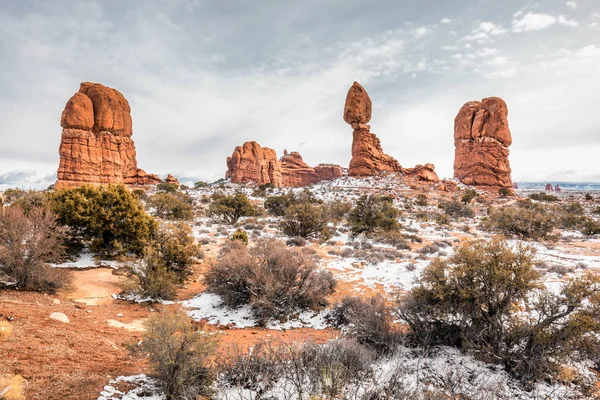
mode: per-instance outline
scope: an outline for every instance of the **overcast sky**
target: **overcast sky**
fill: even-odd
[[[98,82],[120,90],[130,102],[139,167],[162,176],[171,172],[183,181],[214,180],[224,176],[227,158],[236,146],[252,139],[282,155],[284,149],[300,151],[308,164],[333,163],[349,165],[353,129],[342,120],[345,96],[353,81],[361,82],[373,100],[372,130],[381,140],[384,150],[406,167],[432,161],[440,177],[453,177],[453,119],[464,102],[491,96],[502,96],[509,106],[509,122],[513,137],[510,160],[515,181],[600,181],[600,1],[596,0],[454,0],[214,0],[77,1],[73,0],[0,0],[0,186],[44,187],[54,181],[59,159],[61,109],[83,81]]]

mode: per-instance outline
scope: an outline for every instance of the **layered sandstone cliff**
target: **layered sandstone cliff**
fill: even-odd
[[[63,129],[59,151],[60,161],[55,188],[73,187],[85,184],[99,184],[122,183],[129,185],[146,185],[155,184],[161,181],[159,177],[153,174],[148,174],[137,166],[135,145],[132,139],[132,122],[129,103],[119,91],[99,84],[85,82],[81,84],[79,92],[75,93],[67,103],[62,114],[61,125]]]
[[[461,182],[468,185],[495,188],[512,188],[511,170],[508,158],[512,139],[507,120],[508,110],[506,104],[501,98],[492,97],[477,101],[468,102],[462,107],[455,119],[454,137],[455,147],[454,176]]]

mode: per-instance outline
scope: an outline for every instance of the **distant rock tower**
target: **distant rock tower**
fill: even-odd
[[[84,82],[67,103],[62,114],[61,125],[63,129],[59,151],[60,161],[55,188],[73,187],[85,184],[102,184],[121,183],[129,185],[147,185],[161,182],[160,178],[137,167],[136,152],[132,137],[132,122],[129,103],[119,91],[96,83]]]
[[[512,188],[511,170],[508,158],[512,139],[507,120],[508,110],[506,104],[501,98],[492,97],[477,101],[468,102],[462,107],[455,119],[454,134],[455,149],[454,172],[454,177],[464,184],[482,187],[499,188]]]

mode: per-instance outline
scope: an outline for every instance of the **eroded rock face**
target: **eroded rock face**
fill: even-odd
[[[511,170],[508,158],[512,139],[507,120],[508,110],[506,104],[502,99],[494,97],[484,99],[480,102],[476,101],[466,103],[461,109],[455,119],[454,141],[455,145],[454,176],[461,182],[468,185],[497,188],[501,187],[512,188]]]
[[[180,183],[177,178],[175,178],[172,174],[168,174],[166,178],[165,179],[165,183],[172,184],[179,186],[180,186]]]
[[[348,170],[348,176],[361,177],[377,175],[383,173],[393,173],[397,172],[405,174],[424,182],[438,182],[439,180],[432,164],[418,165],[413,168],[403,168],[397,160],[384,152],[379,139],[376,135],[370,132],[370,127],[367,123],[371,120],[372,108],[372,102],[366,90],[355,81],[347,95],[344,110],[344,120],[352,126],[353,130],[352,155]]]
[[[225,177],[229,179],[234,183],[245,183],[254,182],[260,185],[270,183],[278,187],[282,186],[281,166],[274,150],[266,147],[261,147],[257,142],[253,141],[244,143],[243,146],[236,147],[231,157],[227,157],[227,164],[228,170]]]
[[[261,146],[255,142],[247,142],[242,146],[237,146],[231,157],[227,158],[228,170],[225,176],[233,183],[245,183],[254,182],[259,185],[270,183],[277,187],[299,187],[311,185],[320,181],[334,179],[342,175],[342,170],[340,166],[325,164],[313,168],[304,162],[301,155],[297,152],[290,152],[284,151],[284,155],[278,160],[274,150]]]
[[[159,183],[161,178],[153,174],[148,174],[137,166],[135,145],[132,139],[132,123],[129,103],[119,91],[99,84],[83,82],[80,89],[67,103],[61,117],[62,135],[59,151],[60,161],[55,188],[74,187],[86,184],[97,184],[123,183],[129,185],[147,185]]]

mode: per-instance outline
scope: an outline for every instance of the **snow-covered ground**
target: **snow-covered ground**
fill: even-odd
[[[110,380],[106,386],[105,385],[97,400],[164,400],[165,396],[160,393],[157,382],[153,379],[143,374],[131,376],[121,376]],[[134,386],[134,388],[126,391],[119,390],[118,387],[124,384],[127,386]]]
[[[113,260],[103,260],[95,259],[93,254],[86,249],[79,254],[78,258],[74,261],[69,261],[59,264],[51,264],[49,265],[55,268],[66,268],[81,269],[99,267],[103,267],[118,268],[118,262]]]

